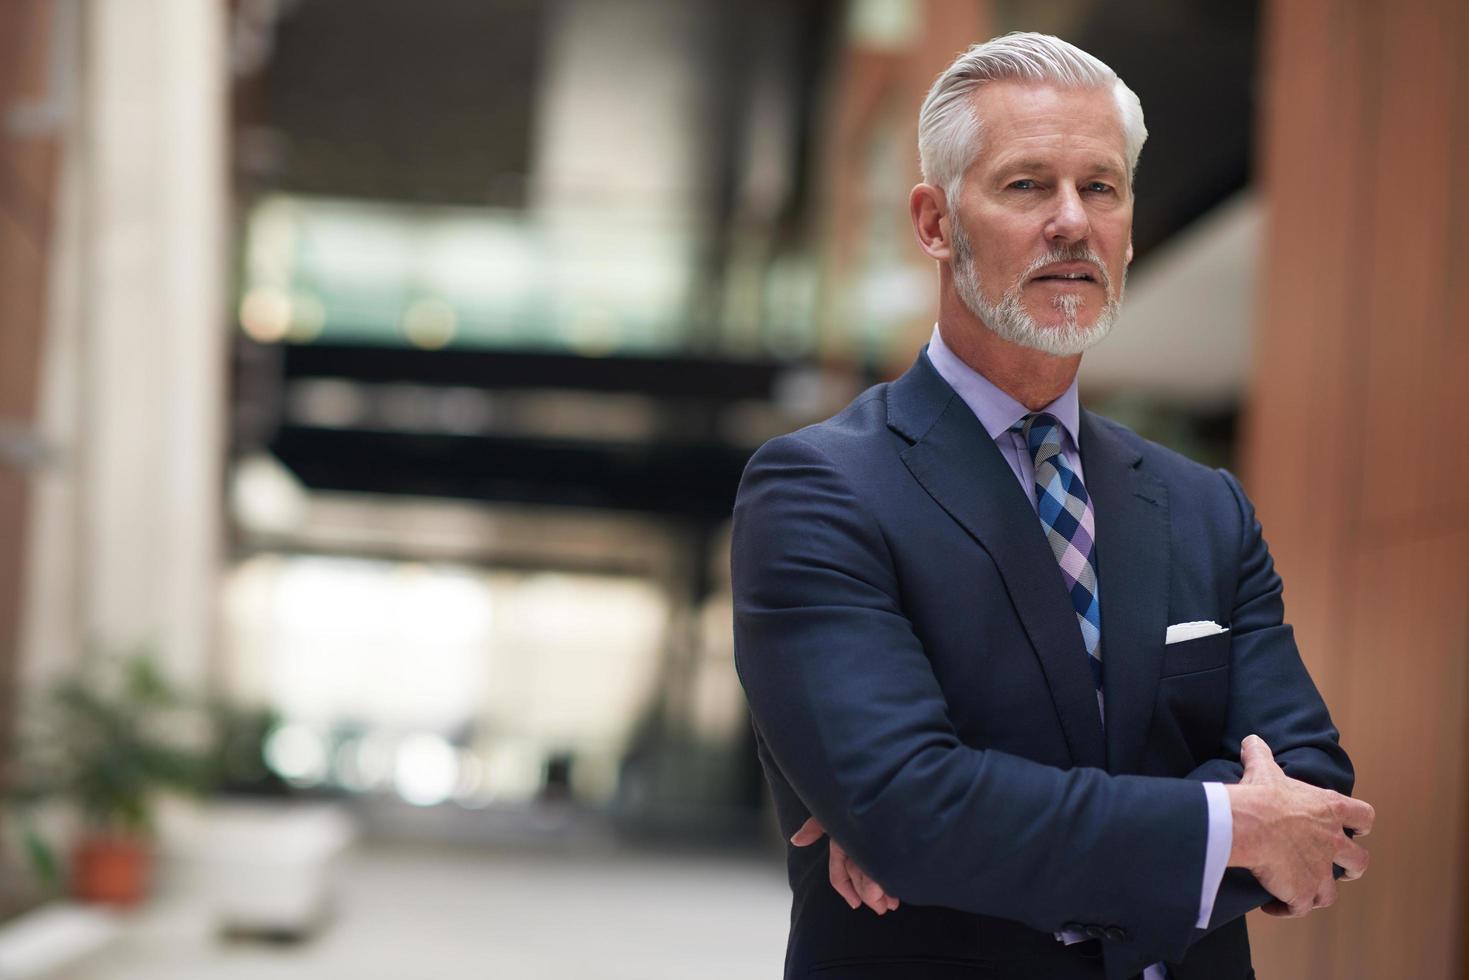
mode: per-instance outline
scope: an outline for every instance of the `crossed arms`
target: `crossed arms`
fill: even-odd
[[[1308,783],[1349,791],[1352,771],[1283,623],[1279,584],[1250,508],[1232,478],[1224,477],[1240,508],[1242,524],[1231,665],[1234,683],[1226,734],[1217,757],[1180,779],[1117,775],[1090,768],[1059,769],[1003,752],[964,745],[950,721],[945,695],[901,602],[894,562],[880,525],[842,471],[821,449],[797,435],[771,442],[751,461],[735,511],[736,660],[759,729],[780,778],[886,896],[1015,920],[1047,932],[1077,921],[1128,923],[1141,962],[1179,958],[1194,939],[1207,821],[1200,781],[1238,782],[1248,774],[1239,754],[1244,735],[1259,733],[1275,750],[1283,772],[1277,778],[1256,759],[1248,782],[1230,790],[1237,828],[1232,864],[1257,871],[1227,874],[1211,927],[1270,899],[1256,878],[1297,913],[1330,896],[1333,859],[1354,876],[1365,868],[1365,855],[1341,828],[1370,829],[1370,807]]]

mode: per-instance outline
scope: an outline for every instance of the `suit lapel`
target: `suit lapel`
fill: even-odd
[[[1045,675],[1063,731],[1076,765],[1102,767],[1106,765],[1106,746],[1082,637],[1062,578],[1035,513],[996,445],[970,410],[930,365],[922,354],[916,365],[889,388],[889,426],[913,442],[900,456],[914,477],[948,514],[989,553],[997,567]],[[1107,584],[1102,581],[1104,643],[1107,629]]]
[[[1166,488],[1141,469],[1141,457],[1089,412],[1082,412],[1081,443],[1083,478],[1095,507],[1097,535],[1096,550],[1101,606],[1101,632],[1108,769],[1115,773],[1136,772],[1141,767],[1148,727],[1151,721],[1163,658],[1169,598],[1170,519]]]

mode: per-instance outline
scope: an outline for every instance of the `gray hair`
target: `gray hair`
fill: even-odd
[[[1129,180],[1134,172],[1147,134],[1140,101],[1109,66],[1088,53],[1057,37],[1038,33],[1014,32],[971,46],[940,75],[931,88],[919,113],[918,146],[924,182],[942,187],[951,204],[955,201],[964,174],[978,153],[983,121],[978,117],[971,97],[979,85],[989,81],[1012,80],[1076,89],[1110,89],[1117,105],[1124,134]]]

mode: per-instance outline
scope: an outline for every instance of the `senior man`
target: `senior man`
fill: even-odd
[[[1350,798],[1353,770],[1283,618],[1281,587],[1251,505],[1231,474],[1198,465],[1078,406],[1076,376],[1083,351],[1104,337],[1116,317],[1130,258],[1134,170],[1146,135],[1139,101],[1104,63],[1053,36],[1014,33],[970,48],[938,78],[920,112],[919,145],[924,181],[909,196],[914,234],[939,271],[938,320],[929,344],[902,378],[869,390],[833,419],[766,443],[747,466],[734,513],[735,652],[788,850],[793,903],[785,976],[826,978],[1251,978],[1244,914],[1250,908],[1297,916],[1335,901],[1336,878],[1363,874],[1372,807]]]

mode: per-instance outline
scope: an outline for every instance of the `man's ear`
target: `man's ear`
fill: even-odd
[[[1129,238],[1129,242],[1125,254],[1125,264],[1129,265],[1133,262],[1134,253],[1133,244],[1131,238]]]
[[[920,183],[913,188],[910,194],[910,216],[917,241],[925,253],[933,259],[947,261],[952,257],[952,251],[948,231],[943,222],[946,217],[953,221],[957,217],[949,212],[943,190],[933,185]]]

